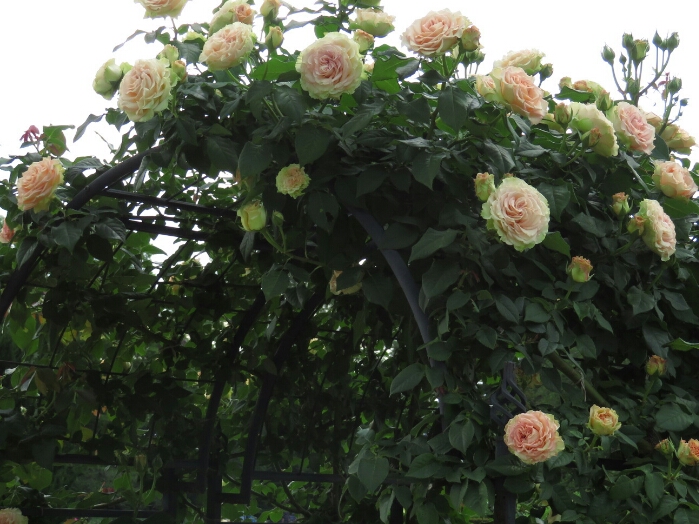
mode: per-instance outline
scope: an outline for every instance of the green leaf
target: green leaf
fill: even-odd
[[[305,165],[313,162],[322,156],[325,152],[330,144],[331,134],[326,130],[310,125],[303,125],[297,132],[295,140],[295,148],[299,161],[300,165]]]
[[[183,117],[176,119],[175,124],[177,134],[182,141],[187,144],[195,146],[198,144],[197,140],[196,127],[195,123],[192,119]]]
[[[347,486],[351,496],[355,501],[360,502],[364,497],[368,493],[364,485],[358,478],[353,475],[348,477]]]
[[[314,192],[309,195],[307,210],[308,214],[315,224],[327,231],[331,231],[334,221],[338,214],[339,210],[339,205],[335,197],[329,193],[319,192]],[[330,220],[328,217],[330,214]]]
[[[459,277],[461,273],[461,268],[455,261],[447,260],[434,260],[429,270],[423,275],[422,288],[426,298],[430,299],[441,294],[449,288]]]
[[[440,116],[445,123],[455,131],[459,131],[467,121],[470,110],[475,106],[478,107],[478,100],[457,88],[449,86],[439,94],[437,108]]]
[[[508,296],[504,295],[497,295],[495,298],[495,304],[498,311],[502,317],[506,320],[515,324],[518,324],[520,320],[520,314],[517,307],[514,303]]]
[[[556,251],[570,257],[570,246],[562,237],[560,232],[556,231],[557,232],[549,232],[542,243],[544,247],[551,250]]]
[[[408,227],[399,223],[393,223],[388,226],[383,237],[379,243],[379,249],[399,249],[407,247],[415,243],[418,233],[415,228]]]
[[[560,93],[554,96],[559,100],[563,100],[567,99],[575,102],[588,103],[595,101],[595,96],[592,92],[574,90],[574,89],[567,87],[562,87]]]
[[[663,497],[664,491],[664,481],[663,477],[660,473],[656,472],[650,474],[646,474],[644,485],[645,492],[653,507],[655,508]]]
[[[273,57],[254,68],[250,74],[250,77],[255,80],[265,80],[270,81],[277,80],[283,73],[295,72],[296,58],[297,57],[293,56],[288,58]]]
[[[456,423],[452,423],[449,430],[449,441],[454,448],[466,454],[468,448],[470,445],[474,436],[475,430],[473,423],[469,418],[464,424]]]
[[[357,474],[358,477],[369,493],[373,493],[383,482],[387,477],[389,470],[389,464],[387,459],[383,457],[377,457],[372,455],[372,456],[362,458],[359,463]]]
[[[429,228],[420,239],[412,248],[409,263],[413,261],[425,258],[433,254],[438,250],[450,245],[455,241],[458,231],[450,229],[440,231]]]
[[[497,343],[497,331],[493,328],[489,326],[482,325],[476,333],[476,339],[482,344],[486,347],[490,349],[494,349]]]
[[[669,347],[677,351],[689,351],[693,349],[699,349],[699,342],[687,342],[680,338],[678,338],[669,343]]]
[[[371,193],[378,189],[389,174],[385,169],[379,166],[368,166],[365,170],[360,173],[357,183],[357,191],[356,196],[359,197],[365,194]]]
[[[679,504],[675,497],[668,495],[664,495],[660,501],[658,505],[653,512],[651,516],[652,521],[660,520],[661,518],[670,514],[677,508]],[[674,522],[677,522],[677,518],[676,516]]]
[[[22,242],[17,250],[16,259],[18,268],[22,266],[34,253],[38,247],[38,243],[36,238],[32,237],[26,237]]]
[[[408,103],[399,103],[398,108],[400,113],[409,119],[419,124],[429,124],[431,115],[431,109],[429,103],[426,98],[420,97]]]
[[[675,309],[679,311],[682,311],[690,309],[690,307],[687,303],[685,298],[682,294],[662,289],[661,293],[664,299]]]
[[[217,171],[227,171],[234,174],[238,165],[238,157],[232,141],[226,138],[218,136],[208,136],[206,139],[206,145],[207,153],[213,168]]]
[[[535,487],[529,475],[521,475],[523,476],[511,477],[507,477],[504,482],[504,486],[509,492],[517,494],[521,494],[526,493],[530,491]]]
[[[550,315],[542,305],[536,302],[531,302],[526,306],[525,311],[525,316],[524,321],[526,322],[543,323],[548,321],[551,317]]]
[[[663,208],[668,215],[673,218],[683,218],[689,215],[699,215],[699,204],[691,200],[666,198],[662,203]]]
[[[633,316],[652,310],[655,306],[655,299],[650,295],[642,291],[639,287],[634,286],[629,289],[627,296],[627,302],[633,307]]]
[[[393,282],[390,278],[379,275],[371,275],[363,280],[362,287],[363,292],[368,301],[380,305],[388,310],[393,293]]]
[[[388,80],[393,80],[411,75],[416,71],[419,66],[419,60],[412,58],[401,58],[394,55],[387,59],[380,59],[375,61],[374,69],[371,76],[372,82],[376,82]]]
[[[83,135],[89,124],[94,123],[101,121],[104,115],[98,115],[90,114],[87,118],[84,123],[79,126],[76,130],[73,140],[75,142],[80,139]]]
[[[262,277],[261,282],[262,290],[267,301],[268,301],[275,297],[280,295],[288,288],[291,283],[287,272],[279,270],[271,270]]]
[[[688,414],[677,404],[664,404],[658,411],[655,416],[656,425],[659,429],[676,432],[685,431],[694,421],[693,416]]]
[[[434,475],[441,468],[441,464],[437,460],[435,456],[431,453],[423,453],[414,458],[410,465],[407,476],[420,479],[428,478]]]
[[[497,175],[503,175],[509,172],[515,165],[514,158],[510,150],[498,145],[487,139],[483,144],[484,151],[486,158],[485,160],[493,173]]]
[[[67,249],[71,254],[75,246],[82,236],[82,230],[76,223],[65,221],[51,229],[51,237],[56,244]]]
[[[589,233],[599,238],[605,237],[606,231],[605,223],[585,213],[579,213],[570,221],[580,226],[584,233]]]
[[[695,510],[690,510],[685,508],[681,508],[674,512],[673,524],[699,524],[699,511]]]
[[[433,503],[429,503],[419,506],[415,511],[417,518],[418,524],[439,524],[440,520],[438,511]]]
[[[413,161],[411,170],[413,175],[416,180],[431,189],[435,178],[440,172],[442,160],[447,156],[443,153],[434,153],[427,151],[422,151],[417,154]]]
[[[95,224],[95,232],[100,237],[109,240],[125,241],[126,237],[126,229],[124,225],[120,220],[113,218],[108,218]]]
[[[241,177],[244,178],[259,174],[267,168],[271,162],[272,158],[271,149],[267,144],[262,144],[258,145],[248,141],[243,148],[238,163],[238,168],[240,169]]]
[[[571,194],[567,184],[555,185],[541,184],[536,188],[545,197],[548,202],[551,214],[560,223],[562,213],[570,201]]]
[[[273,98],[283,115],[290,117],[293,121],[300,122],[306,113],[307,105],[304,96],[293,88],[282,86],[277,86],[273,94]]]
[[[533,467],[526,464],[513,455],[505,455],[496,458],[496,459],[486,465],[486,469],[492,474],[494,473],[498,475],[509,476],[516,476],[521,475],[529,471]]]
[[[415,363],[408,366],[395,376],[391,383],[390,390],[390,395],[410,390],[417,386],[424,377],[424,365],[417,363]]]
[[[644,339],[650,350],[655,354],[664,358],[667,358],[668,351],[664,346],[671,342],[671,337],[666,331],[655,326],[649,323],[644,323],[642,327],[642,331]]]
[[[642,488],[644,481],[644,477],[636,477],[632,479],[625,475],[621,475],[610,489],[609,494],[610,498],[614,500],[624,500],[636,494]]]

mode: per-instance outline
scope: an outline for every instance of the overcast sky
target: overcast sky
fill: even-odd
[[[139,36],[114,54],[111,50],[137,29],[151,30],[163,24],[164,19],[143,19],[143,8],[131,0],[33,0],[16,1],[0,0],[0,17],[4,25],[0,37],[4,53],[3,76],[0,86],[0,156],[19,153],[19,136],[31,125],[81,124],[90,113],[101,114],[107,106],[116,106],[116,97],[109,103],[93,92],[91,86],[96,69],[111,56],[119,62],[154,57],[161,48],[160,44],[146,45]],[[384,40],[399,47],[399,35],[412,21],[425,15],[429,9],[459,10],[481,30],[486,59],[479,72],[489,73],[493,62],[509,51],[536,48],[547,54],[545,61],[553,63],[554,74],[548,86],[551,91],[562,76],[597,81],[613,92],[613,83],[609,68],[600,58],[601,47],[606,43],[619,52],[622,32],[633,32],[634,37],[651,39],[656,29],[663,37],[673,31],[679,32],[681,44],[673,56],[670,72],[682,78],[684,87],[682,94],[691,100],[681,124],[693,135],[699,136],[699,88],[699,74],[696,69],[699,32],[695,32],[694,1],[682,0],[667,4],[646,0],[587,3],[563,2],[559,0],[511,0],[489,1],[437,0],[426,2],[411,0],[382,0],[383,10],[396,16],[396,32]],[[79,142],[69,145],[68,157],[91,155],[108,158],[108,150],[95,131],[101,131],[111,142],[119,139],[105,127],[93,126]],[[177,22],[208,22],[219,0],[189,0]],[[304,29],[297,29],[288,35],[287,42],[303,47],[313,39]],[[307,0],[289,0],[296,7],[312,4]],[[641,104],[647,110],[655,109],[651,103]]]

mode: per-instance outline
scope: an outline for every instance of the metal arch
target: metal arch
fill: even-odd
[[[107,170],[85,186],[66,206],[67,209],[79,209],[95,196],[111,185],[137,170],[145,157],[160,150],[160,147],[156,147],[142,153],[138,154]],[[16,296],[29,277],[41,256],[45,250],[45,246],[39,245],[29,258],[11,275],[0,297],[0,318],[4,317]]]

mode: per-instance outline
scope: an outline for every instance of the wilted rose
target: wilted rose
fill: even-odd
[[[621,427],[621,423],[619,423],[617,413],[612,409],[593,405],[590,409],[588,427],[594,434],[602,436],[608,435],[612,435]]]
[[[558,432],[559,424],[553,416],[539,411],[529,411],[515,416],[507,423],[504,429],[504,440],[509,450],[523,462],[527,464],[533,464],[545,461],[559,454],[566,447]]]
[[[280,193],[288,195],[294,198],[301,196],[310,183],[310,178],[305,172],[304,168],[297,164],[292,164],[281,169],[276,178],[276,183],[277,189]]]
[[[607,116],[612,123],[616,132],[619,141],[632,150],[640,151],[649,155],[654,148],[655,130],[647,121],[643,112],[633,105],[626,102],[620,102],[607,112]]]
[[[362,55],[356,42],[339,32],[331,32],[314,42],[301,52],[297,60],[296,69],[301,75],[300,82],[303,89],[308,92],[311,97],[317,99],[338,98],[345,93],[351,94],[360,86],[363,69]]]
[[[651,376],[656,375],[660,376],[665,374],[667,365],[667,360],[657,355],[652,355],[649,359],[646,364],[646,370],[647,374]]]
[[[142,5],[146,10],[144,18],[173,17],[178,17],[188,0],[135,0],[135,2]]]
[[[666,438],[656,444],[655,449],[667,457],[674,455],[675,451],[674,445],[670,440]]]
[[[543,241],[547,233],[550,216],[550,212],[547,200],[541,193],[521,179],[510,177],[503,180],[483,205],[481,216],[486,219],[488,229],[495,230],[502,242],[514,246],[517,251],[524,251]]]
[[[154,117],[156,113],[160,112],[167,108],[171,93],[172,83],[171,70],[162,61],[155,59],[138,60],[130,70],[123,77],[119,89],[118,107],[124,111],[132,122],[144,122]]]
[[[471,25],[470,21],[459,12],[453,13],[447,9],[437,12],[431,11],[424,17],[415,21],[401,36],[401,43],[414,52],[424,56],[441,56],[451,49],[458,43],[467,27]]]
[[[53,198],[57,186],[63,182],[63,175],[65,169],[59,160],[46,157],[30,165],[17,182],[17,204],[20,210],[24,211],[32,209],[39,211],[48,209],[50,202]]]
[[[688,170],[678,163],[673,161],[667,161],[665,162],[656,162],[654,171],[652,178],[654,182],[667,197],[687,200],[692,198],[699,189],[693,179]]]
[[[528,75],[532,75],[540,71],[542,67],[542,60],[545,54],[540,51],[533,49],[529,49],[515,52],[511,52],[506,55],[500,60],[494,62],[493,69],[501,69],[512,66],[513,67],[518,67],[524,70]]]
[[[247,59],[254,46],[255,38],[251,25],[240,22],[235,22],[225,26],[212,35],[205,43],[201,54],[199,58],[199,62],[205,62],[210,71],[225,70],[238,65]]]

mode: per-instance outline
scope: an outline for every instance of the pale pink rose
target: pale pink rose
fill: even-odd
[[[199,62],[205,62],[210,71],[225,70],[238,65],[244,61],[250,54],[254,46],[255,37],[251,26],[240,22],[235,22],[225,26],[212,35],[205,43],[201,54],[199,58]]]
[[[699,189],[690,174],[688,169],[676,162],[670,161],[664,162],[656,162],[655,169],[652,178],[654,182],[661,190],[665,195],[671,198],[688,199],[692,198]]]
[[[215,13],[209,26],[209,35],[212,35],[225,26],[235,22],[239,22],[252,25],[255,16],[255,12],[247,2],[246,0],[228,0]]]
[[[438,56],[444,54],[458,44],[464,32],[472,23],[459,12],[453,13],[447,9],[437,12],[431,11],[424,17],[415,21],[401,36],[401,43],[414,52],[424,56]]]
[[[141,5],[146,9],[145,18],[170,17],[177,17],[181,12],[188,0],[135,0],[135,2]]]
[[[297,60],[296,69],[301,75],[300,81],[302,89],[308,92],[311,97],[315,99],[339,98],[344,93],[352,94],[361,83],[363,71],[362,55],[358,44],[343,34],[336,32],[332,32],[317,40],[302,51]]]
[[[620,102],[607,112],[607,117],[612,123],[619,141],[631,149],[645,153],[650,154],[654,148],[655,130],[653,126],[649,124],[643,112],[635,106],[626,102]]]
[[[163,111],[167,108],[170,98],[172,84],[171,71],[164,62],[156,59],[149,59],[145,60],[138,60],[134,65],[124,76],[119,87],[118,107],[124,111],[132,122],[144,122],[154,117],[156,113]]]
[[[502,69],[496,69],[489,73],[495,84],[495,93],[517,114],[528,117],[533,124],[539,124],[548,112],[548,105],[544,97],[544,92],[534,82],[532,78],[521,68],[509,66]]]
[[[6,244],[11,242],[14,235],[14,230],[9,227],[4,220],[2,229],[0,231],[0,243],[4,243]]]
[[[652,251],[661,256],[661,261],[667,261],[675,253],[676,247],[676,234],[674,224],[670,218],[664,211],[662,207],[657,201],[649,199],[645,199],[641,202],[639,211],[628,224],[628,230],[632,233],[637,231],[641,235],[644,242]]]
[[[511,452],[526,464],[533,464],[545,461],[559,454],[566,447],[558,432],[559,424],[552,415],[537,411],[529,411],[517,415],[510,420],[505,427],[504,441]]]
[[[52,159],[47,157],[30,165],[17,182],[17,204],[19,209],[23,211],[32,209],[39,211],[48,209],[50,202],[53,198],[57,186],[63,182],[63,174],[65,169],[58,159]]]
[[[28,524],[28,517],[23,516],[20,510],[16,508],[7,508],[3,509],[0,509],[0,524]]]
[[[524,251],[543,241],[548,231],[550,212],[547,200],[539,191],[522,180],[515,177],[509,177],[504,179],[498,187],[490,195],[482,208],[481,216],[486,219],[488,229],[495,230],[502,242],[514,246],[517,251]]]
[[[494,62],[493,69],[501,69],[507,67],[518,67],[524,70],[527,74],[532,75],[540,71],[542,67],[542,60],[545,55],[543,52],[533,49],[529,49],[510,53],[509,53],[500,60]]]

